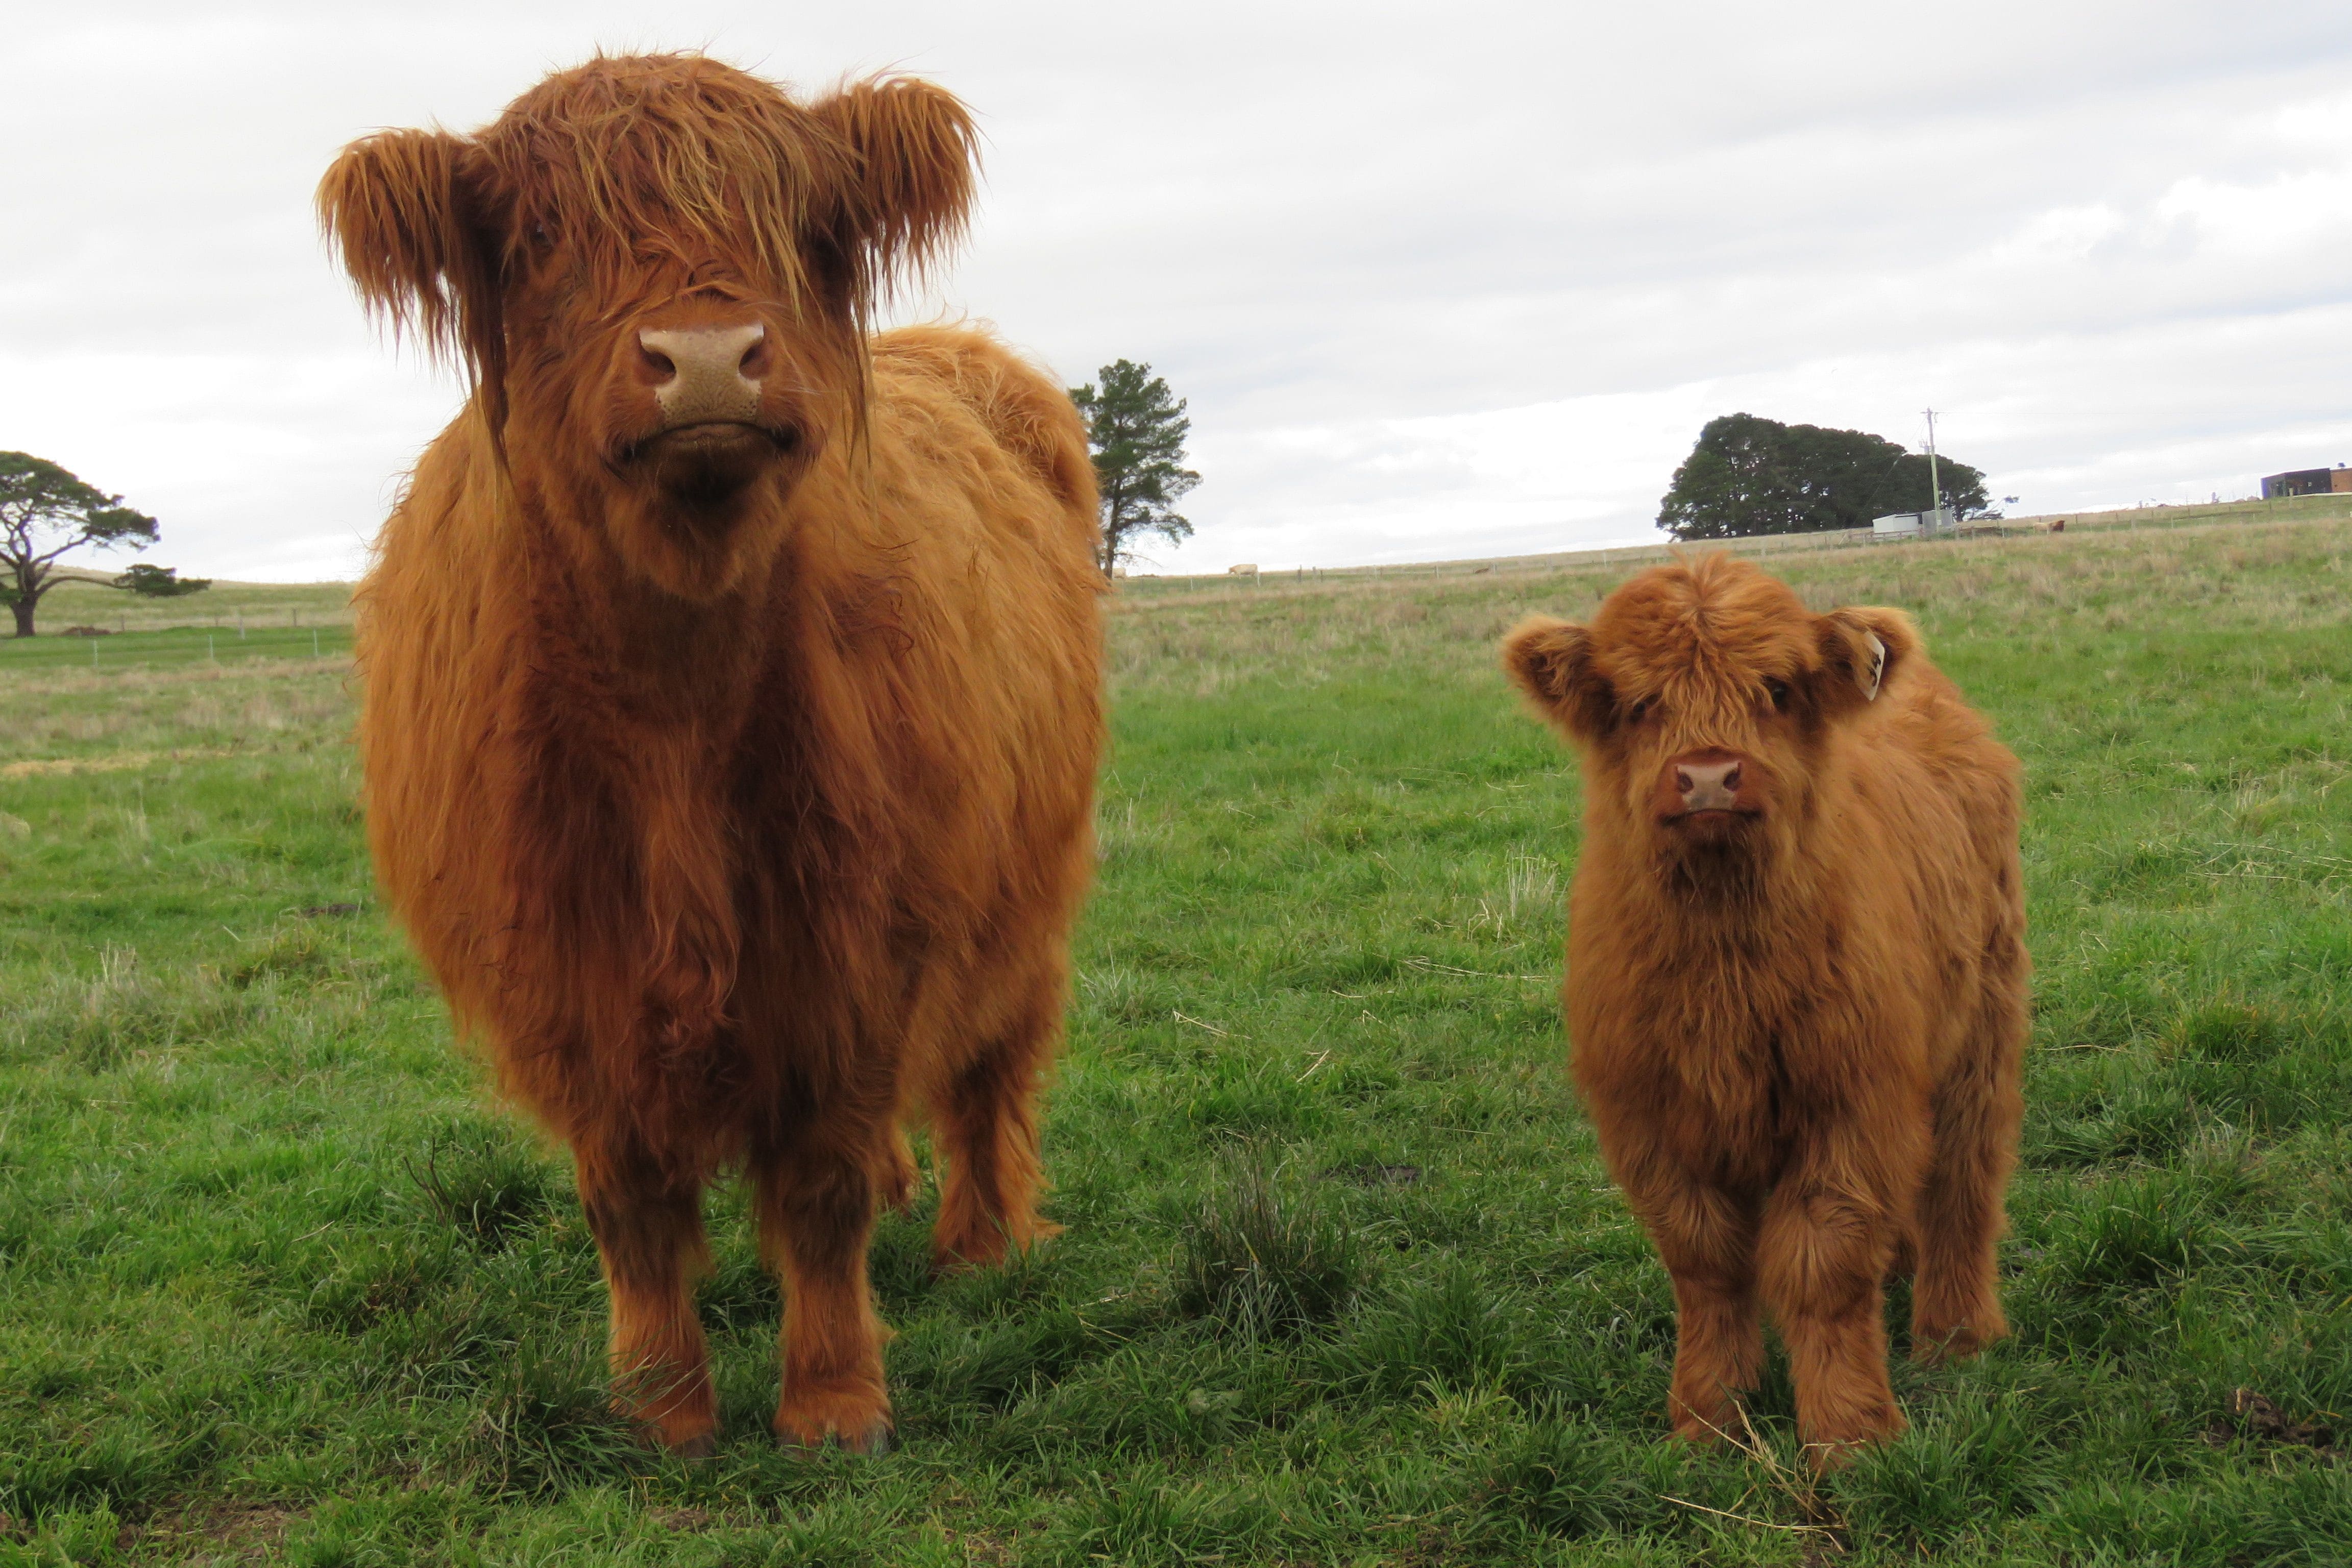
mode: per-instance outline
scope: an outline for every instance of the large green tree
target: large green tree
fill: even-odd
[[[1866,527],[1875,516],[1930,509],[1930,465],[1927,457],[1866,432],[1784,423],[1743,413],[1710,419],[1662,500],[1658,526],[1679,540],[1702,540]],[[1935,478],[1944,504],[1960,517],[1981,515],[1989,505],[1981,470],[1938,455]]]
[[[1135,557],[1133,542],[1140,533],[1156,532],[1173,543],[1193,533],[1190,521],[1173,510],[1173,504],[1200,482],[1200,475],[1183,467],[1190,426],[1185,400],[1176,398],[1163,379],[1153,375],[1150,366],[1119,360],[1100,369],[1097,382],[1070,390],[1070,396],[1087,421],[1092,456],[1100,490],[1101,510],[1097,561],[1107,576],[1122,562]]]
[[[16,637],[34,636],[37,605],[56,583],[58,558],[80,547],[144,549],[160,536],[157,521],[122,504],[122,496],[105,494],[55,463],[20,452],[0,452],[0,596],[13,610]],[[169,570],[151,569],[138,583],[118,580],[117,584],[140,592],[156,591],[141,584],[159,579],[173,584],[175,591],[191,591],[193,584],[177,580]]]

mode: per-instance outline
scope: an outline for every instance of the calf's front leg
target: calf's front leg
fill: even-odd
[[[1754,1263],[1759,1214],[1752,1199],[1696,1180],[1661,1161],[1635,1159],[1619,1171],[1620,1180],[1668,1271],[1676,1300],[1677,1346],[1669,1400],[1669,1415],[1678,1436],[1701,1445],[1715,1444],[1735,1429],[1737,1395],[1756,1385],[1763,1356]]]
[[[707,1261],[698,1184],[666,1177],[651,1163],[590,1148],[575,1148],[579,1184],[587,1222],[596,1242],[610,1296],[609,1360],[617,1409],[641,1425],[664,1448],[693,1458],[715,1451],[716,1417],[704,1336],[692,1305],[691,1288]]]
[[[1800,1436],[1819,1466],[1836,1466],[1854,1446],[1895,1436],[1905,1426],[1888,1379],[1882,1286],[1898,1229],[1885,1205],[1871,1194],[1802,1169],[1787,1176],[1767,1199],[1759,1244],[1759,1272],[1762,1293],[1790,1352]]]
[[[788,1149],[766,1151],[755,1160],[752,1173],[762,1248],[782,1279],[786,1309],[781,1331],[782,1388],[773,1426],[780,1442],[813,1447],[831,1439],[856,1452],[880,1452],[888,1447],[893,1425],[881,1356],[886,1331],[871,1308],[866,1254],[878,1195],[875,1173],[890,1165],[887,1151],[865,1146],[866,1139],[818,1141],[813,1137]],[[870,1140],[887,1139],[887,1129],[869,1129]]]

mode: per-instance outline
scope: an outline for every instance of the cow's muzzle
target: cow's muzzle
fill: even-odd
[[[1654,816],[1661,824],[1698,832],[1725,831],[1762,814],[1761,778],[1754,760],[1723,747],[1710,747],[1688,752],[1669,760],[1662,769],[1653,794]]]
[[[753,321],[730,326],[639,331],[640,372],[652,387],[666,430],[680,430],[709,425],[758,426],[763,380],[772,359],[763,323]]]

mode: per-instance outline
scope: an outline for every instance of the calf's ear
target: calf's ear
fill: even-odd
[[[1591,739],[1605,729],[1614,703],[1614,693],[1606,678],[1592,667],[1591,635],[1582,627],[1549,616],[1535,616],[1523,620],[1506,636],[1501,649],[1503,665],[1516,684],[1538,710],[1573,736]]]
[[[1865,702],[1875,700],[1904,661],[1918,650],[1922,642],[1910,618],[1901,611],[1886,607],[1863,606],[1836,609],[1820,617],[1818,637],[1828,684],[1833,694]]]
[[[396,335],[420,337],[433,352],[462,364],[495,395],[502,380],[503,342],[495,243],[483,219],[478,184],[478,153],[471,142],[446,132],[402,130],[380,132],[349,144],[328,170],[315,194],[320,220],[371,313],[390,322]]]
[[[841,216],[845,239],[863,262],[864,281],[875,289],[916,279],[953,248],[967,226],[974,194],[978,132],[970,112],[956,97],[926,81],[908,78],[880,77],[848,84],[811,110],[852,153],[853,167]]]

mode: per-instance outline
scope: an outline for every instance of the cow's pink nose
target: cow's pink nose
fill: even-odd
[[[1687,761],[1674,764],[1674,786],[1687,811],[1736,809],[1742,764],[1737,760],[1704,762]]]
[[[764,326],[757,321],[730,327],[641,331],[638,335],[642,375],[653,388],[666,423],[672,427],[710,421],[751,421],[760,410],[761,381],[767,365]]]

